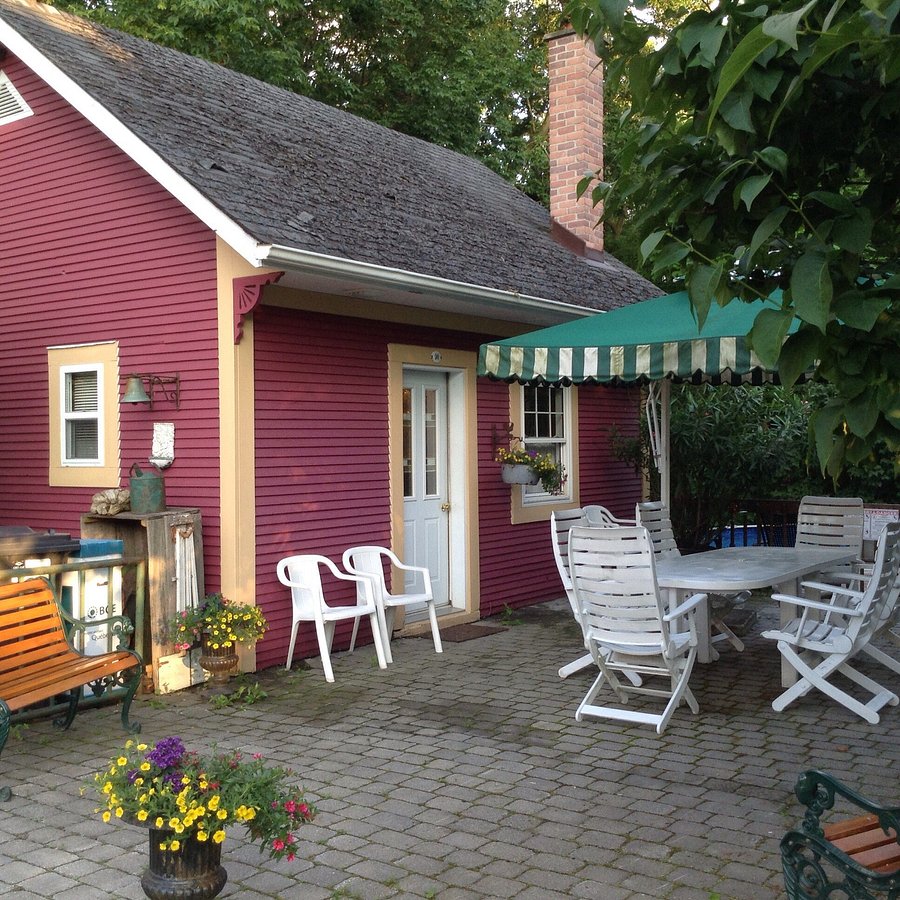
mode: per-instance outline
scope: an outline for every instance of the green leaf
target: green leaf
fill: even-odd
[[[653,261],[652,274],[655,275],[675,265],[685,259],[689,254],[691,250],[690,246],[677,241],[671,241],[663,246],[654,257]]]
[[[788,162],[788,155],[784,150],[778,147],[771,146],[767,146],[757,153],[756,156],[769,167],[783,176],[787,174]]]
[[[788,208],[782,206],[775,209],[770,212],[757,227],[752,237],[748,252],[748,256],[752,260],[760,249],[778,229],[784,220],[788,212]]]
[[[666,230],[661,230],[652,233],[641,242],[640,249],[641,259],[644,263],[655,249],[666,234]]]
[[[824,331],[829,319],[833,288],[826,256],[819,251],[807,251],[796,263],[792,272],[790,282],[794,306],[797,316]]]
[[[880,315],[888,306],[891,302],[891,297],[887,295],[867,295],[854,292],[837,297],[833,307],[834,314],[840,321],[849,326],[867,332],[871,331]]]
[[[724,263],[720,262],[712,266],[705,264],[699,264],[692,267],[687,278],[687,287],[689,296],[697,316],[698,326],[702,329],[713,299],[721,282],[724,269]]]
[[[806,199],[810,200],[814,200],[846,216],[853,216],[856,212],[856,208],[850,200],[837,193],[825,191],[813,191],[808,194]]]
[[[748,211],[750,210],[753,202],[759,194],[768,184],[771,179],[771,172],[764,175],[752,176],[746,179],[737,186],[738,197],[745,205]]]
[[[829,404],[811,414],[810,419],[810,426],[814,436],[817,455],[823,473],[825,472],[835,448],[835,430],[842,420],[841,409],[833,404]]]
[[[845,416],[848,428],[855,435],[862,438],[867,437],[875,426],[879,415],[879,410],[874,391],[865,391],[846,405],[845,410]]]
[[[751,347],[766,367],[772,369],[777,365],[784,341],[793,318],[792,313],[788,310],[763,309],[757,316],[748,336]]]
[[[792,386],[805,373],[811,369],[819,356],[822,339],[822,335],[814,328],[802,327],[797,332],[788,336],[782,347],[777,365],[780,380],[783,385]]]
[[[753,95],[749,90],[738,93],[733,93],[723,101],[721,108],[721,115],[723,120],[734,129],[751,133],[755,131],[750,113]]]
[[[873,227],[873,222],[871,214],[868,209],[860,208],[854,217],[841,219],[836,222],[832,231],[832,240],[840,249],[856,254],[862,254],[871,239]]]
[[[817,0],[811,0],[806,5],[793,12],[770,16],[762,24],[762,29],[765,34],[786,44],[794,49],[798,49],[797,34],[800,21],[812,7],[816,6]]]
[[[764,33],[762,24],[752,29],[740,42],[721,69],[718,86],[710,109],[707,130],[708,135],[712,130],[713,123],[721,105],[756,59],[769,47],[774,43],[775,39]]]

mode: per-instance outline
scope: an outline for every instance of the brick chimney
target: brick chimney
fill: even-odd
[[[603,251],[603,227],[597,224],[601,208],[592,206],[590,189],[578,199],[576,186],[587,173],[603,172],[603,81],[602,68],[591,41],[581,37],[570,28],[548,35],[549,107],[548,119],[550,178],[550,212],[554,235],[577,252]],[[569,233],[561,232],[560,225]]]

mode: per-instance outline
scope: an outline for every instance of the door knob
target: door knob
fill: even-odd
[[[444,503],[440,506],[441,511],[448,512],[451,508],[449,503]]]

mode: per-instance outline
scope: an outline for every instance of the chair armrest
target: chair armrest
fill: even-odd
[[[863,614],[856,608],[843,607],[830,603],[825,603],[791,595],[781,594],[773,594],[772,599],[778,602],[783,602],[790,603],[797,606],[854,617],[857,617]]]
[[[693,595],[674,608],[664,615],[663,620],[669,622],[686,614],[692,611],[702,602],[706,602],[708,594],[703,593],[699,593]]]
[[[839,594],[859,599],[864,596],[864,591],[860,591],[847,587],[816,581],[805,581],[801,583],[803,587],[819,591],[825,593]]]

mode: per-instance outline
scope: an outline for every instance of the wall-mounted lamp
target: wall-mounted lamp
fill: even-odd
[[[175,403],[176,409],[180,409],[180,378],[178,374],[167,376],[158,376],[150,374],[131,374],[126,377],[125,390],[121,400],[122,403],[148,403],[151,409],[153,408],[154,394],[161,394],[163,399]]]

